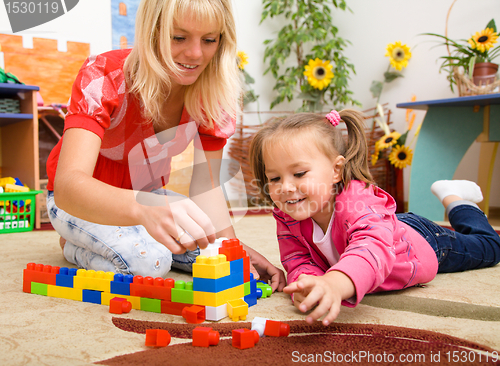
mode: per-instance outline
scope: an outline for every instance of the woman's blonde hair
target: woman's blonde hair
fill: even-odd
[[[181,72],[172,59],[171,44],[174,21],[188,16],[196,23],[206,22],[218,25],[220,29],[220,41],[218,49],[212,60],[193,85],[187,86],[184,100],[185,106],[191,117],[205,126],[211,128],[213,124],[222,125],[226,119],[222,117],[223,111],[235,119],[241,86],[236,59],[237,52],[236,39],[236,32],[232,9],[231,0],[142,0],[137,11],[135,37],[135,44],[124,65],[125,76],[130,92],[138,97],[144,108],[145,116],[151,119],[155,125],[161,125],[164,120],[163,104],[170,94],[171,76]]]
[[[342,121],[347,126],[347,143],[339,126],[335,127],[322,115],[311,113],[301,113],[282,118],[275,119],[260,129],[253,138],[250,147],[250,163],[253,174],[262,197],[269,202],[272,202],[266,186],[268,182],[265,173],[264,153],[272,146],[287,149],[292,141],[298,138],[308,143],[315,144],[319,150],[333,161],[339,154],[345,157],[345,162],[342,168],[342,179],[339,185],[339,192],[348,186],[352,179],[359,180],[369,184],[375,184],[368,167],[368,150],[364,128],[364,120],[362,112],[347,109],[339,112]]]

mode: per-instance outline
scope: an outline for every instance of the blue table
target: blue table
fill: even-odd
[[[397,108],[406,108],[427,110],[418,138],[411,167],[411,171],[409,191],[409,210],[435,221],[440,221],[444,219],[444,207],[430,191],[430,187],[434,181],[444,179],[452,179],[457,167],[468,149],[475,140],[481,142],[480,170],[478,180],[478,184],[482,187],[484,199],[483,208],[487,214],[493,164],[500,139],[500,93],[493,94],[397,104]]]

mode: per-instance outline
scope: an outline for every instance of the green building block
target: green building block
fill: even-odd
[[[47,296],[48,292],[48,286],[49,285],[40,283],[32,282],[31,285],[31,293],[40,295]]]
[[[158,313],[161,313],[161,300],[157,299],[141,298],[140,301],[140,310]]]
[[[250,282],[245,282],[244,285],[244,296],[250,295],[251,291],[251,289]]]
[[[171,302],[190,304],[194,304],[193,282],[176,281],[174,286],[171,290]]]

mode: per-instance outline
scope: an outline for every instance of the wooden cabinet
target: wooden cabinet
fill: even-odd
[[[0,112],[0,134],[1,138],[0,142],[1,152],[1,177],[17,177],[32,190],[37,190],[40,188],[39,179],[39,161],[37,95],[38,87],[29,85],[0,83],[0,99],[14,99],[19,100],[20,113],[4,113]],[[37,195],[35,228],[40,228],[40,195]]]

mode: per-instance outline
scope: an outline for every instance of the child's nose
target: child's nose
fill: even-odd
[[[287,180],[286,179],[283,183],[283,187],[282,188],[284,192],[292,192],[296,191],[296,186],[293,181]]]

